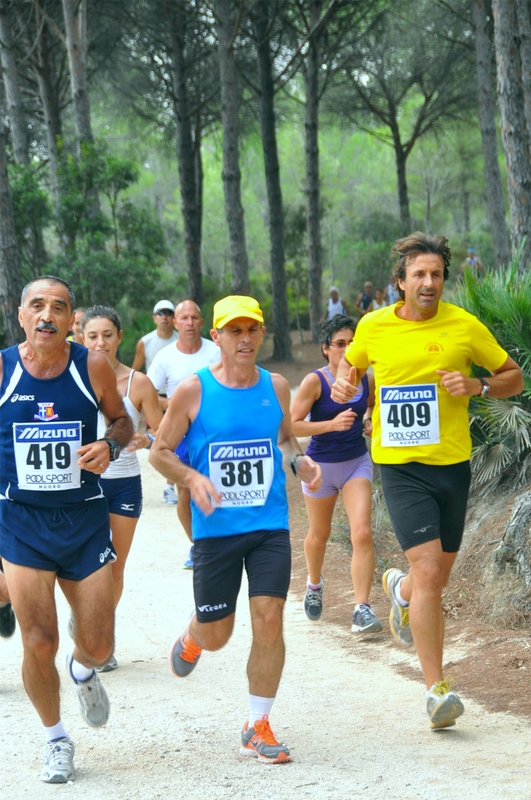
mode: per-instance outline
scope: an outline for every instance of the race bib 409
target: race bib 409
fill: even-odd
[[[419,385],[385,386],[380,387],[380,406],[381,440],[382,446],[391,447],[414,446],[434,444],[440,443],[440,433],[437,388],[437,384],[423,384]]]

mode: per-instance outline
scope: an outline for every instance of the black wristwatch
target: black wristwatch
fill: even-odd
[[[105,437],[104,437],[98,441],[105,441],[109,445],[110,455],[110,462],[113,462],[117,460],[123,448],[115,440]]]
[[[290,466],[293,473],[295,477],[298,477],[296,465],[298,457],[304,457],[304,453],[297,453],[291,458],[290,462]]]
[[[484,378],[480,377],[479,379],[482,385],[482,387],[481,391],[478,395],[485,397],[489,396],[491,390],[491,386],[488,383]]]

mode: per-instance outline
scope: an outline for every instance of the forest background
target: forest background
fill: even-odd
[[[531,18],[528,0],[419,0],[209,0],[0,0],[0,49],[2,72],[0,151],[0,295],[3,345],[20,339],[16,315],[20,290],[25,281],[45,272],[63,276],[73,285],[79,306],[103,302],[120,310],[126,332],[124,358],[131,358],[134,340],[152,327],[150,308],[162,296],[178,301],[189,295],[202,305],[207,320],[213,302],[228,292],[253,293],[264,306],[277,360],[291,360],[290,327],[310,329],[315,342],[330,284],[335,283],[352,307],[365,279],[384,289],[392,267],[390,248],[396,238],[418,228],[448,235],[454,253],[453,280],[472,245],[487,268],[498,268],[519,253],[521,269],[531,264],[531,245],[524,236],[531,227]]]

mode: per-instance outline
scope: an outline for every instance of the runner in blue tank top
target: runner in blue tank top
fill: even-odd
[[[105,724],[109,714],[109,701],[94,667],[104,665],[112,654],[114,635],[114,604],[111,560],[113,556],[107,506],[98,479],[131,438],[132,426],[117,390],[114,371],[105,356],[65,340],[73,321],[74,296],[68,285],[58,277],[44,276],[28,284],[22,292],[19,319],[27,340],[0,353],[0,455],[2,466],[0,481],[0,552],[4,570],[0,590],[9,597],[19,623],[24,651],[22,670],[24,686],[44,725],[47,745],[41,780],[51,783],[64,783],[74,778],[74,745],[60,720],[59,677],[54,663],[59,641],[54,593],[56,579],[71,606],[75,624],[75,647],[66,664],[85,720],[94,728]],[[97,418],[100,408],[108,423],[106,437],[97,441]]]
[[[356,603],[352,617],[352,632],[365,635],[382,631],[382,625],[370,606],[369,597],[375,569],[375,561],[371,527],[372,481],[373,467],[363,434],[371,434],[371,413],[374,402],[374,379],[365,375],[347,409],[331,400],[330,394],[340,359],[354,335],[356,323],[352,317],[336,315],[321,328],[321,348],[328,365],[304,377],[293,403],[291,413],[294,432],[299,437],[312,436],[306,452],[321,465],[323,477],[320,490],[310,494],[302,483],[310,527],[304,544],[308,572],[307,589],[303,604],[305,612],[310,620],[320,619],[323,606],[323,579],[321,574],[336,501],[340,490],[350,526],[352,547],[351,572]]]
[[[289,585],[291,566],[287,501],[281,455],[290,460],[292,470],[312,491],[320,488],[321,469],[311,458],[302,454],[292,432],[289,411],[290,390],[287,382],[281,375],[268,373],[256,366],[256,359],[265,331],[262,312],[256,299],[233,295],[215,303],[212,338],[221,349],[221,362],[183,381],[173,394],[150,454],[150,461],[166,477],[189,489],[192,497],[192,530],[194,541],[194,594],[196,610],[191,622],[172,648],[171,661],[174,674],[184,678],[193,670],[203,650],[218,650],[227,642],[232,632],[244,564],[248,575],[253,642],[247,668],[249,680],[249,719],[242,732],[241,753],[268,764],[291,761],[288,746],[278,743],[268,722],[285,660],[282,627],[283,610]],[[185,434],[189,448],[190,466],[181,463],[173,451]]]

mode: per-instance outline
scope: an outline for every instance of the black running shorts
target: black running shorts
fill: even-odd
[[[287,597],[291,572],[291,550],[288,530],[258,531],[232,536],[209,538],[201,538],[194,541],[194,595],[198,622],[210,622],[225,618],[235,612],[244,566],[247,573],[249,588],[249,597],[260,596]]]
[[[389,514],[395,533],[403,550],[437,539],[441,541],[442,551],[455,554],[459,549],[464,528],[471,473],[470,461],[450,465],[436,466],[415,462],[399,465],[379,465],[383,491]]]

